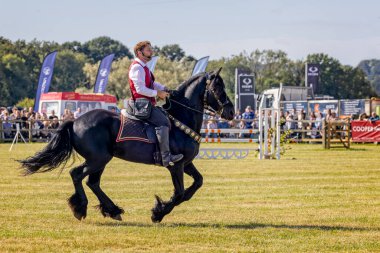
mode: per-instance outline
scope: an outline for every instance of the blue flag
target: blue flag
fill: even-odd
[[[198,60],[195,65],[193,69],[191,77],[192,76],[194,76],[200,73],[205,71],[207,67],[209,58],[209,56],[205,56],[207,57],[204,57]]]
[[[111,54],[103,58],[98,69],[98,72],[94,88],[94,93],[100,93],[104,94],[106,90],[106,87],[108,82],[108,78],[110,71],[113,59],[115,55],[113,54]]]
[[[53,73],[55,60],[56,59],[57,51],[55,51],[50,53],[45,57],[40,73],[39,81],[36,95],[34,107],[34,111],[38,111],[41,94],[48,92],[50,85]]]
[[[151,60],[146,64],[150,71],[153,73],[158,59],[158,56],[153,56]]]

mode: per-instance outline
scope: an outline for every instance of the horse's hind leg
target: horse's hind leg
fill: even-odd
[[[104,217],[110,217],[113,219],[122,221],[121,214],[125,213],[124,212],[124,210],[113,203],[113,202],[103,191],[100,187],[100,181],[102,174],[104,170],[104,166],[102,169],[92,174],[90,174],[86,183],[88,186],[98,198],[100,203],[99,206],[99,210],[100,210]]]
[[[87,214],[87,206],[88,202],[82,183],[83,178],[88,175],[87,174],[85,169],[87,165],[88,164],[84,163],[83,164],[77,167],[73,168],[70,172],[70,174],[72,178],[75,189],[75,193],[68,199],[68,203],[75,217],[79,220],[81,220],[85,218]]]

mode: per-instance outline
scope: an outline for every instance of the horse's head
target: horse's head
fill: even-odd
[[[228,120],[232,120],[234,116],[234,107],[231,101],[227,95],[225,91],[225,86],[223,80],[219,74],[222,68],[218,69],[220,70],[209,72],[208,78],[206,86],[206,90],[204,96],[204,104],[205,108],[220,114],[221,117]]]

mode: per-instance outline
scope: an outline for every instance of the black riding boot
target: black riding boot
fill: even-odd
[[[162,163],[165,168],[169,165],[174,165],[174,163],[179,161],[183,158],[183,154],[173,155],[170,153],[169,142],[169,128],[165,126],[160,126],[162,127],[157,127],[155,128],[157,137],[158,138],[159,146],[162,158]]]

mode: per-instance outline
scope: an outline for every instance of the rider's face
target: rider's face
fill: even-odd
[[[149,45],[145,46],[140,52],[141,52],[141,56],[147,61],[149,61],[152,57],[154,52],[151,46]]]

